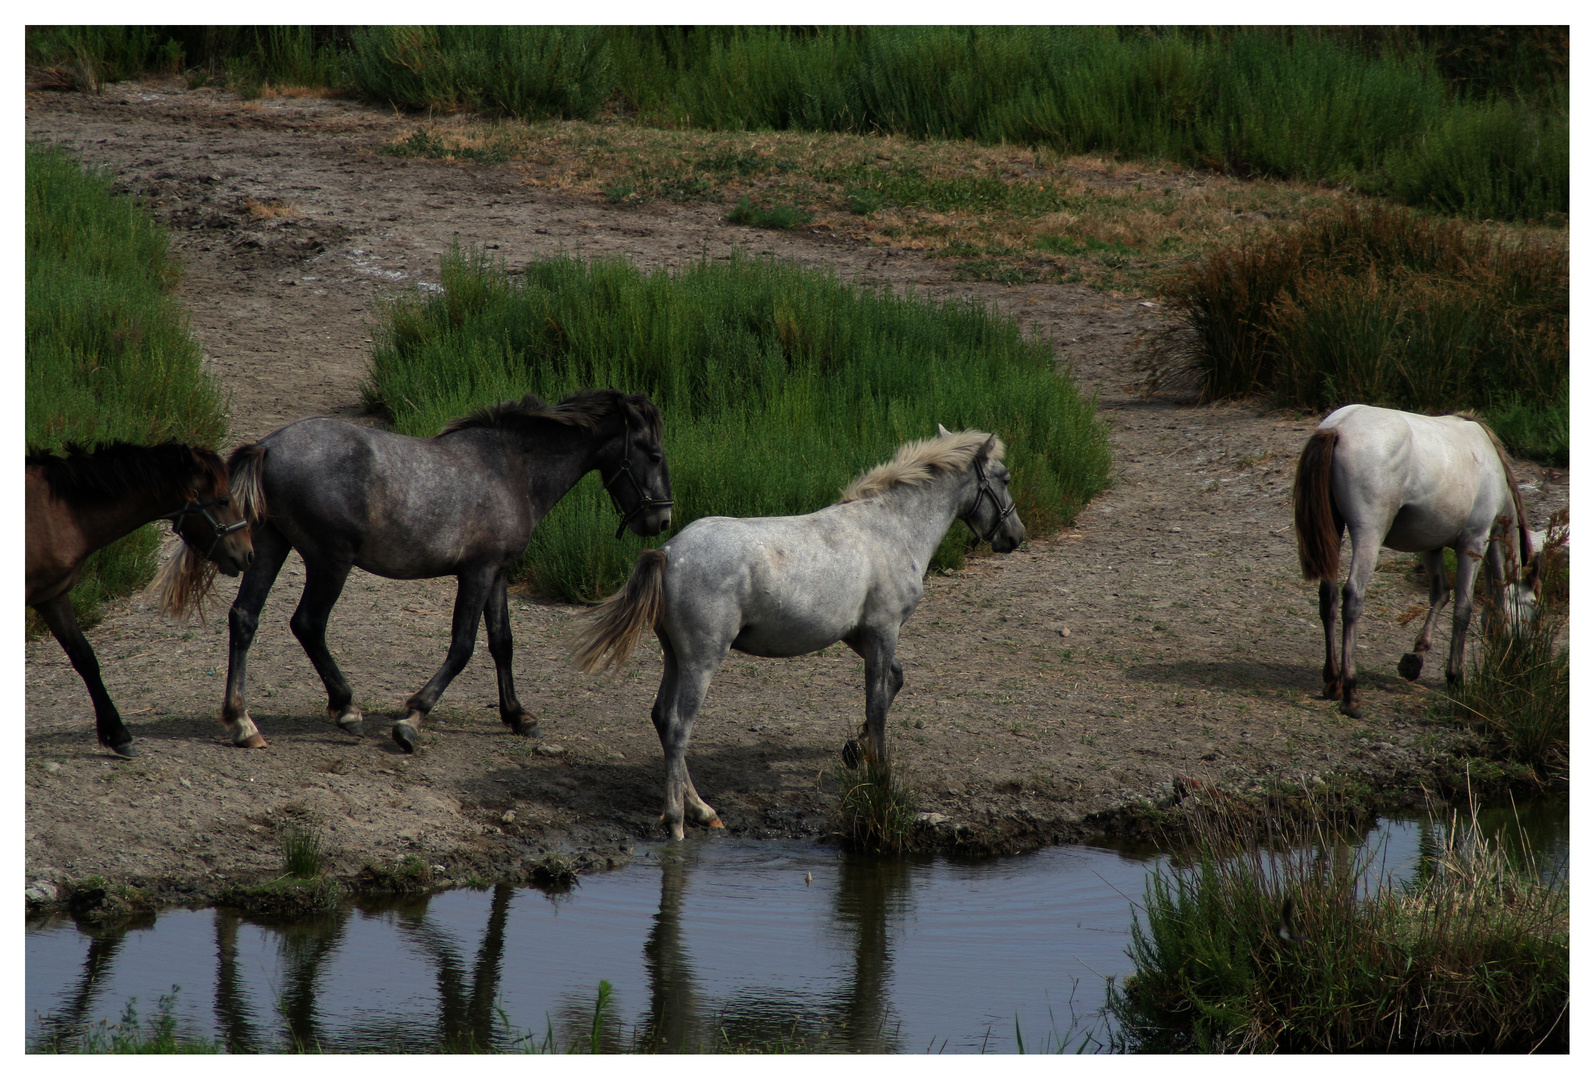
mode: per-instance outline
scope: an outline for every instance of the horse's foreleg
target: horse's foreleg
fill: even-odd
[[[1485,545],[1481,542],[1469,543],[1464,542],[1457,547],[1457,571],[1454,591],[1453,626],[1446,676],[1449,684],[1460,684],[1464,679],[1464,663],[1467,632],[1471,621],[1475,581],[1482,558],[1480,549]]]
[[[89,643],[78,625],[67,592],[40,604],[36,608],[87,687],[95,712],[98,742],[124,758],[135,756],[131,736],[103,684],[97,659]]]
[[[352,689],[339,668],[326,644],[326,630],[331,611],[341,593],[351,568],[350,564],[341,560],[330,563],[319,560],[313,563],[306,559],[306,580],[300,603],[290,620],[290,627],[322,680],[328,696],[327,712],[343,730],[358,736],[362,733],[363,713],[352,702]]]
[[[267,744],[248,713],[244,693],[247,670],[247,655],[258,626],[260,612],[289,550],[287,540],[268,523],[258,523],[252,529],[256,557],[244,575],[229,614],[229,665],[221,721],[229,728],[234,746],[263,749]]]
[[[1432,645],[1432,634],[1439,613],[1450,600],[1450,590],[1443,562],[1443,548],[1420,553],[1420,557],[1430,584],[1429,593],[1430,606],[1424,624],[1411,652],[1403,656],[1398,665],[1398,674],[1409,680],[1416,680],[1421,673],[1426,655]]]
[[[863,639],[857,649],[865,660],[865,690],[866,736],[875,761],[882,764],[886,761],[885,726],[887,712],[903,682],[902,665],[895,659],[896,632],[869,635]]]
[[[513,636],[508,613],[506,580],[502,572],[493,581],[484,609],[489,648],[496,670],[501,720],[518,735],[535,739],[539,734],[539,725],[536,719],[529,716],[519,702],[515,691],[512,666],[513,648]]]
[[[465,666],[473,653],[476,635],[491,588],[493,576],[490,572],[461,573],[453,614],[451,643],[443,664],[422,689],[410,697],[405,704],[406,716],[394,725],[391,736],[407,754],[415,752],[420,727],[442,693]]]
[[[1358,626],[1363,610],[1366,594],[1376,567],[1381,537],[1371,532],[1360,532],[1353,531],[1353,553],[1349,573],[1343,592],[1341,617],[1343,625],[1341,654],[1342,688],[1340,712],[1353,718],[1361,718],[1360,698],[1357,687],[1355,650]]]
[[[1342,692],[1342,672],[1337,650],[1338,644],[1336,626],[1340,604],[1340,594],[1332,579],[1321,579],[1319,583],[1319,611],[1325,638],[1325,661],[1322,671],[1324,685],[1323,698],[1338,701]]]
[[[688,666],[682,666],[668,640],[661,634],[665,657],[664,672],[652,715],[665,758],[665,806],[659,822],[669,827],[673,839],[679,840],[684,838],[684,820],[689,810],[697,823],[711,827],[724,827],[719,816],[698,794],[686,767],[685,752],[696,714],[701,706],[713,675],[725,653],[711,660],[700,659]]]

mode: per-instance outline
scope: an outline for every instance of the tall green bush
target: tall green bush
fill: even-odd
[[[744,516],[806,513],[833,502],[850,478],[890,457],[903,441],[934,436],[937,424],[993,430],[1007,441],[1018,509],[1030,529],[1041,533],[1068,522],[1107,481],[1110,455],[1103,426],[1071,380],[1057,372],[1049,345],[1022,335],[1016,324],[967,303],[936,304],[848,286],[833,275],[772,261],[702,262],[680,271],[645,273],[623,261],[557,258],[531,263],[518,283],[479,255],[457,251],[444,259],[442,295],[390,305],[374,349],[368,402],[391,413],[397,430],[425,437],[478,405],[534,392],[552,400],[588,384],[648,393],[663,411],[679,528],[705,513]],[[560,597],[593,599],[612,591],[629,571],[640,540],[613,540],[613,510],[596,477],[588,477],[541,523],[520,571],[539,589]],[[956,565],[969,535],[955,525],[935,565]]]
[[[186,316],[171,294],[180,270],[169,254],[167,235],[129,198],[113,193],[110,177],[86,170],[59,148],[29,143],[25,153],[25,440],[30,451],[59,449],[69,442],[91,444],[112,440],[151,443],[172,439],[219,448],[227,433],[225,403],[217,382],[202,366],[200,347],[188,331]],[[151,576],[158,533],[148,526],[95,554],[73,596],[81,619],[92,621],[103,598],[139,587]]]

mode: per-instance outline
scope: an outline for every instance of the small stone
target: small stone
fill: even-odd
[[[923,824],[933,827],[939,826],[949,820],[947,816],[943,814],[932,812],[920,812],[915,815],[915,819],[916,823]]]
[[[504,824],[510,824],[514,822],[516,818],[516,812],[513,810],[508,810],[500,815],[500,821]]]
[[[538,752],[547,756],[557,756],[564,753],[565,749],[562,745],[554,743],[548,743],[538,746]]]
[[[62,767],[58,762],[48,761],[42,765],[43,770],[48,773],[55,773],[60,771]]]

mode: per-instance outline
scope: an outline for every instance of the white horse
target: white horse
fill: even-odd
[[[1515,623],[1532,619],[1542,568],[1526,523],[1517,481],[1498,438],[1485,425],[1465,415],[1427,416],[1354,403],[1329,414],[1309,440],[1300,457],[1293,495],[1298,550],[1304,576],[1319,581],[1320,611],[1325,633],[1324,697],[1341,699],[1341,712],[1360,718],[1355,659],[1357,625],[1381,545],[1400,551],[1419,553],[1430,583],[1430,609],[1419,637],[1397,667],[1400,675],[1412,681],[1420,675],[1438,613],[1451,597],[1441,553],[1448,546],[1457,553],[1456,596],[1447,678],[1453,684],[1462,681],[1465,643],[1479,561],[1484,561],[1497,614]],[[1339,603],[1334,583],[1339,571],[1341,538],[1350,530],[1353,554],[1343,594],[1343,638],[1338,657],[1334,626]]]
[[[766,657],[796,657],[842,640],[865,660],[867,752],[885,761],[885,717],[904,677],[895,653],[900,628],[920,602],[928,563],[955,519],[961,519],[997,553],[1013,551],[1027,535],[1008,492],[1009,471],[1000,464],[1005,448],[998,437],[970,429],[953,434],[939,427],[939,437],[904,444],[891,462],[864,473],[846,489],[838,503],[804,516],[753,518],[704,517],[693,522],[661,548],[642,552],[626,585],[591,614],[572,651],[584,672],[623,664],[646,628],[654,628],[663,649],[664,673],[651,715],[666,758],[666,801],[662,818],[676,839],[683,838],[684,805],[698,823],[716,828],[722,824],[716,812],[699,797],[685,764],[685,747],[712,677],[731,649]]]

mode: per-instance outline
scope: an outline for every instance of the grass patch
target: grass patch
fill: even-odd
[[[727,216],[727,222],[758,228],[791,230],[812,220],[812,215],[805,212],[790,204],[764,208],[754,206],[748,197],[743,197]]]
[[[201,352],[172,293],[180,274],[165,232],[129,198],[116,194],[109,174],[86,170],[64,150],[34,142],[26,145],[25,220],[25,438],[29,450],[57,450],[71,442],[90,444],[117,439],[149,444],[169,439],[217,447],[227,434],[224,396],[214,378],[203,370]],[[99,621],[105,599],[138,590],[152,577],[159,533],[151,524],[91,555],[72,599],[81,626]]]
[[[1474,654],[1471,673],[1463,684],[1448,691],[1434,711],[1447,720],[1473,727],[1485,736],[1492,756],[1532,768],[1535,778],[1565,785],[1569,781],[1571,689],[1568,632],[1567,563],[1564,557],[1568,532],[1565,510],[1560,512],[1546,538],[1547,571],[1537,615],[1532,624],[1514,633],[1486,610],[1484,640]]]
[[[283,827],[279,835],[283,846],[283,874],[276,879],[252,886],[231,886],[221,893],[220,904],[276,917],[309,917],[335,909],[344,898],[345,891],[336,881],[322,875],[326,854],[323,838],[318,829],[306,822],[292,821]]]
[[[1537,219],[1567,214],[1569,193],[1569,47],[1566,27],[1175,28],[1058,26],[781,28],[775,27],[376,26],[372,27],[49,27],[28,32],[27,63],[61,85],[97,89],[103,81],[148,71],[188,71],[190,80],[223,78],[249,97],[275,87],[322,84],[382,105],[429,113],[466,112],[501,118],[594,119],[602,114],[634,116],[649,126],[722,130],[834,132],[1025,146],[1061,153],[1139,157],[1229,173],[1347,185],[1477,217]]]
[[[1152,873],[1143,912],[1131,929],[1135,973],[1109,991],[1108,1012],[1120,1023],[1119,1049],[1146,1051],[1263,1052],[1565,1052],[1569,1048],[1569,896],[1566,883],[1549,885],[1472,822],[1442,815],[1427,835],[1424,860],[1410,881],[1381,881],[1373,849],[1357,854],[1347,839],[1319,828],[1308,838],[1281,835],[1273,819],[1231,816],[1210,809],[1197,822],[1199,853],[1190,864]]]
[[[899,855],[911,850],[915,814],[916,796],[912,789],[897,776],[889,760],[879,761],[871,753],[854,750],[854,764],[836,772],[841,794],[834,817],[833,830],[850,850],[881,855]]]
[[[399,432],[426,436],[478,405],[534,392],[553,400],[581,386],[611,386],[648,393],[663,411],[679,528],[707,513],[747,516],[807,513],[829,504],[858,472],[887,460],[902,442],[934,435],[937,423],[999,432],[1008,445],[1013,494],[1026,526],[1038,536],[1065,525],[1107,481],[1110,454],[1103,426],[1071,380],[1057,372],[1048,343],[1023,335],[1014,323],[970,303],[930,303],[848,286],[831,274],[768,260],[735,259],[645,274],[625,261],[555,258],[529,264],[518,282],[480,255],[455,251],[443,260],[441,295],[398,301],[386,309],[374,349],[367,402],[390,413]],[[537,590],[564,599],[589,600],[606,595],[625,580],[642,542],[634,537],[613,538],[613,511],[596,475],[583,480],[541,523],[515,575]],[[955,526],[932,565],[956,566],[971,543],[967,530]]]
[[[28,1053],[88,1054],[221,1054],[226,1048],[215,1040],[183,1034],[178,1029],[174,1006],[180,988],[174,985],[171,993],[160,997],[155,1015],[145,1020],[138,1014],[136,998],[130,998],[125,1005],[121,1019],[115,1025],[103,1020],[82,1034],[52,1033],[28,1048]]]
[[[1316,215],[1295,228],[1213,251],[1199,263],[1176,270],[1164,282],[1180,324],[1164,345],[1166,356],[1196,372],[1208,400],[1268,392],[1284,404],[1316,412],[1354,400],[1435,414],[1467,408],[1504,421],[1503,438],[1517,454],[1536,452],[1555,463],[1567,462],[1570,325],[1569,251],[1565,243],[1501,238],[1410,212],[1346,204],[1336,212]]]

